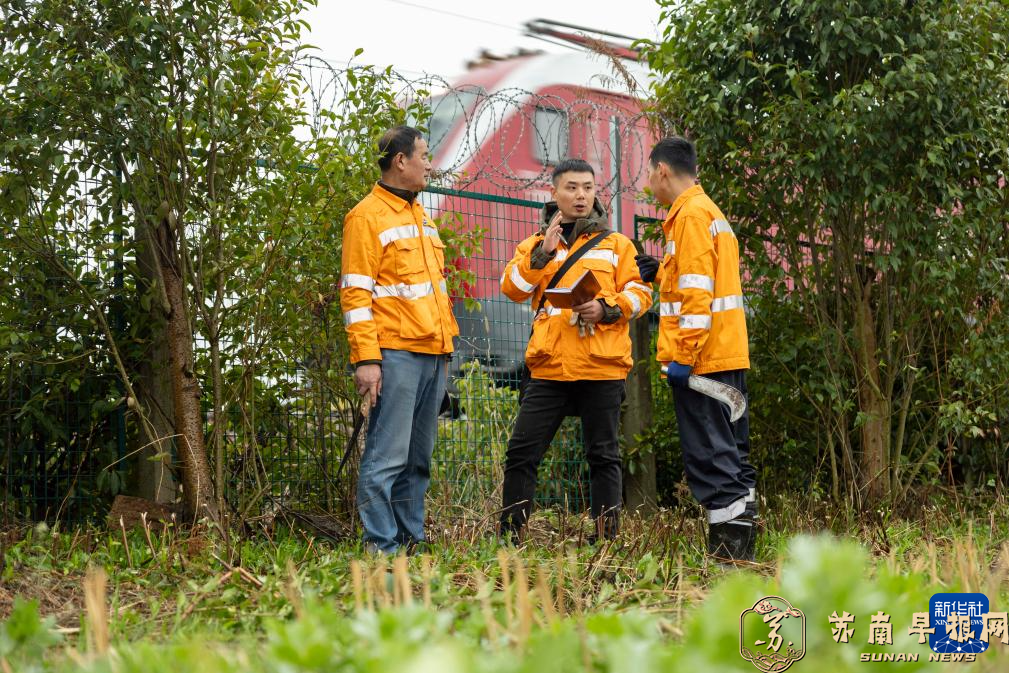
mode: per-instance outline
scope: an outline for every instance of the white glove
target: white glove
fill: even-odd
[[[583,321],[580,314],[572,312],[569,321],[569,325],[573,326],[577,324],[579,337],[584,338],[587,331],[590,336],[594,336],[595,332],[594,325]]]

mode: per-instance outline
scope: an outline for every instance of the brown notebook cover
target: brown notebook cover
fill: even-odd
[[[553,307],[564,309],[568,309],[587,302],[595,298],[601,287],[591,270],[586,270],[582,275],[578,277],[570,287],[549,289],[545,292],[546,298]]]

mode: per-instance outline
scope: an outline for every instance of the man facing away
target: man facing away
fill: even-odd
[[[458,329],[443,279],[444,245],[416,196],[426,185],[431,168],[426,141],[416,129],[400,125],[386,132],[379,141],[381,180],[346,216],[343,237],[341,299],[357,390],[373,408],[360,467],[357,500],[367,549],[390,554],[424,541],[424,498],[430,479],[430,464],[437,432],[437,417],[446,386],[447,364]]]
[[[575,262],[557,287],[569,286],[589,269],[602,287],[596,298],[570,309],[558,309],[546,302],[533,318],[533,327],[525,357],[531,376],[521,397],[520,408],[506,454],[500,531],[505,539],[516,540],[528,520],[535,494],[538,467],[565,415],[580,415],[590,473],[591,512],[597,524],[597,535],[612,537],[617,533],[622,491],[618,429],[626,377],[632,365],[628,322],[649,309],[652,299],[651,289],[641,283],[632,242],[620,233],[611,232]],[[503,293],[517,303],[531,300],[534,311],[539,306],[546,287],[567,258],[608,228],[606,211],[595,195],[594,170],[585,160],[568,159],[556,166],[553,174],[552,201],[545,204],[539,231],[519,244],[501,279]]]
[[[667,247],[662,262],[643,254],[636,257],[643,280],[659,282],[660,312],[657,359],[668,366],[667,381],[672,388],[687,481],[695,498],[708,510],[710,554],[728,560],[753,560],[756,534],[755,470],[749,462],[748,411],[733,424],[725,405],[687,387],[690,374],[701,375],[731,385],[746,395],[745,370],[749,368],[748,343],[739,269],[738,242],[725,217],[696,181],[696,149],[690,141],[676,136],[663,139],[651,151],[648,183],[658,202],[672,205],[663,226]]]

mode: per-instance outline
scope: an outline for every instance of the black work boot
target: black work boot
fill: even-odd
[[[735,561],[755,561],[756,524],[745,512],[739,516],[728,521],[709,525],[708,553],[720,560]]]
[[[615,540],[619,532],[619,511],[612,511],[604,514],[595,519],[595,527],[594,532],[589,535],[586,540],[588,545],[595,546],[601,540],[611,541]]]
[[[517,547],[521,545],[524,531],[524,526],[520,526],[509,520],[502,520],[497,530],[496,539],[499,546],[512,546]]]

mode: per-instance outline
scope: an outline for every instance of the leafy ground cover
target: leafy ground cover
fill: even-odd
[[[586,521],[551,510],[536,516],[529,540],[518,548],[498,546],[486,520],[439,507],[433,514],[432,545],[424,554],[392,559],[364,556],[357,541],[327,542],[289,528],[232,541],[201,531],[50,531],[42,527],[8,531],[0,600],[0,671],[261,671],[265,672],[426,670],[449,671],[757,671],[739,652],[740,613],[765,595],[783,596],[806,615],[806,655],[791,670],[931,670],[968,665],[929,663],[927,647],[908,634],[914,612],[926,612],[933,592],[985,592],[995,612],[1009,606],[1009,511],[1004,500],[940,500],[907,518],[865,517],[817,503],[770,502],[766,508],[757,565],[726,569],[704,558],[702,528],[695,509],[665,511],[650,519],[628,519],[619,542],[593,547],[585,544]],[[1009,646],[997,642],[972,665],[979,670],[1008,670]],[[890,616],[891,644],[869,645],[870,618],[881,611]],[[835,642],[829,615],[854,614],[854,631],[848,643]],[[919,662],[859,662],[861,653],[918,653]]]

